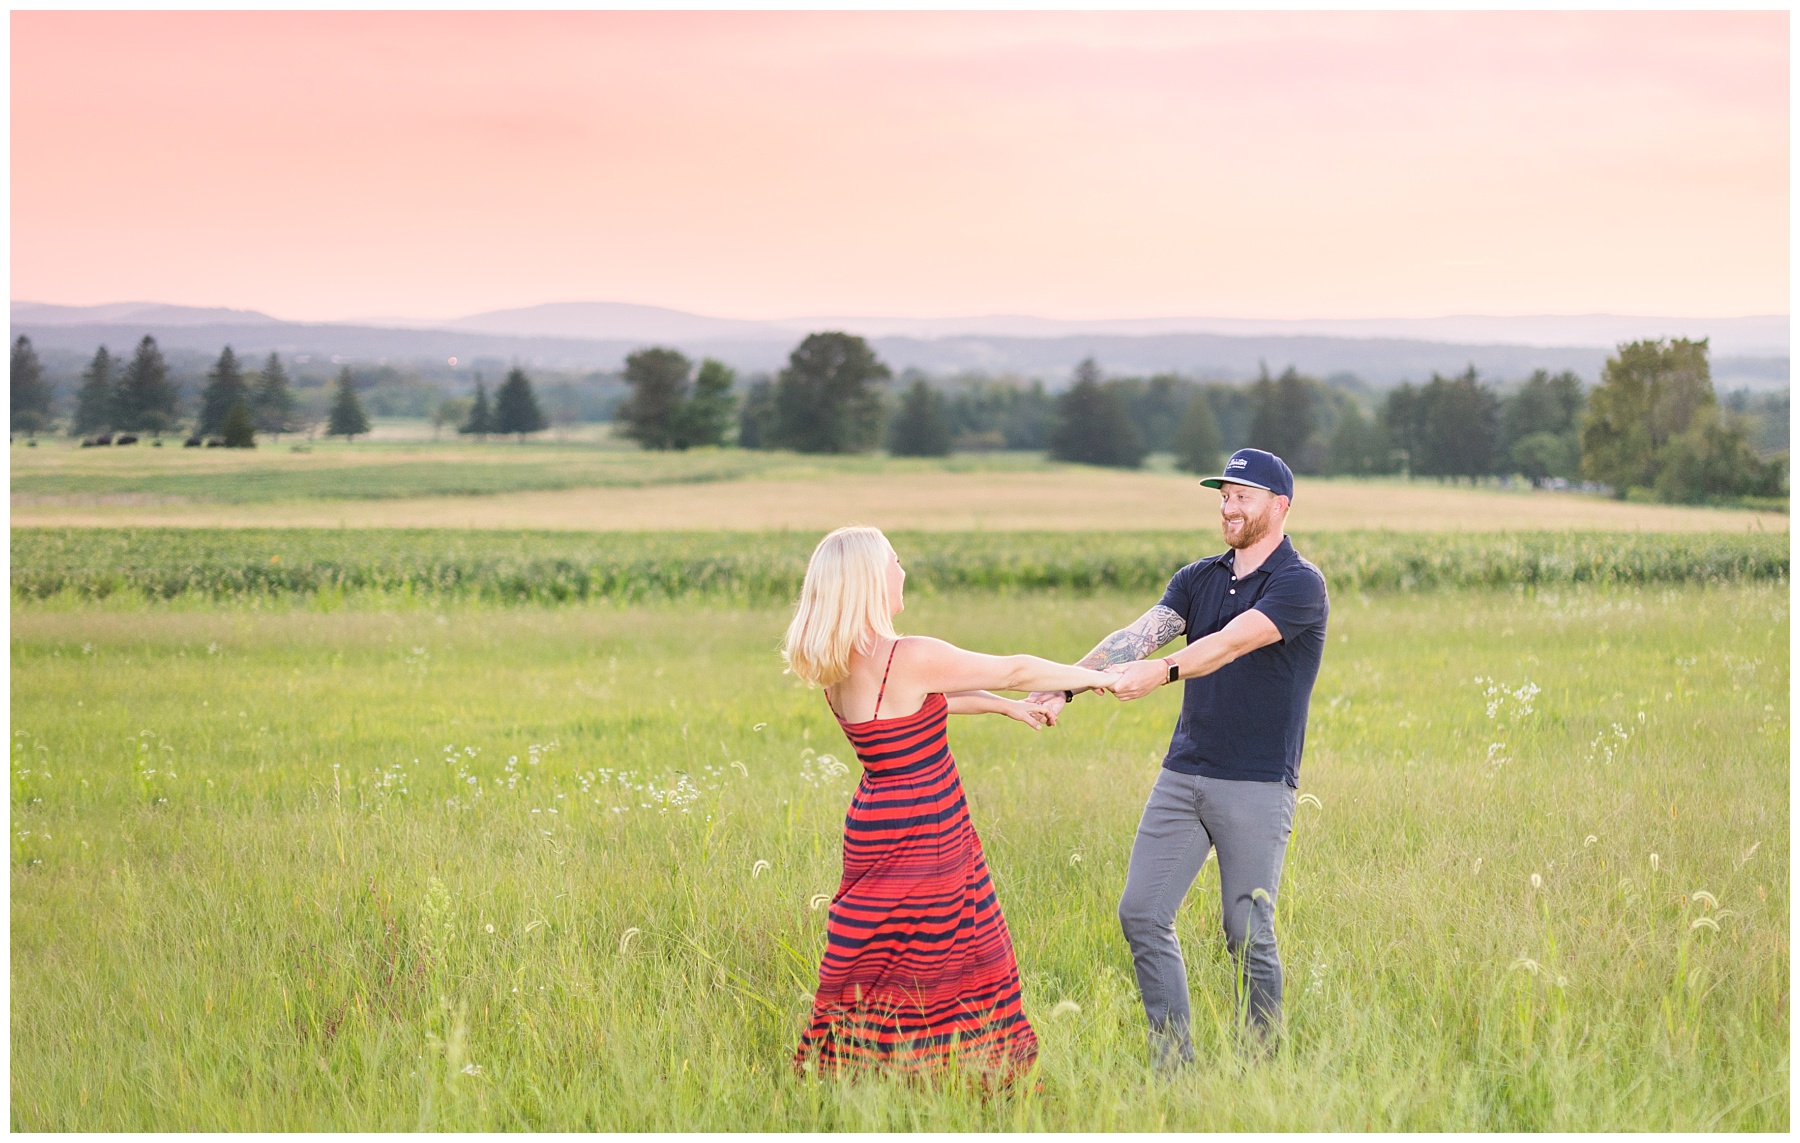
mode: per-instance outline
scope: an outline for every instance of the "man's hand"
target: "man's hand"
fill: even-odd
[[[1042,710],[1049,726],[1056,726],[1059,715],[1066,703],[1063,692],[1058,691],[1050,692],[1034,692],[1029,695],[1026,701]]]
[[[1120,680],[1111,690],[1122,702],[1142,697],[1164,684],[1167,679],[1167,661],[1159,659],[1120,664],[1106,668],[1109,673],[1118,675]]]

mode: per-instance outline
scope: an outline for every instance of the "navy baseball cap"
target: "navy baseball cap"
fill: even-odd
[[[1243,448],[1234,453],[1225,465],[1223,475],[1215,478],[1204,478],[1200,483],[1207,487],[1218,488],[1225,483],[1235,483],[1264,489],[1293,500],[1293,473],[1281,458],[1269,452],[1253,448]]]

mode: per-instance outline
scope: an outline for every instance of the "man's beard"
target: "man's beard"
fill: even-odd
[[[1262,512],[1253,516],[1247,513],[1243,516],[1242,530],[1237,539],[1232,539],[1228,521],[1222,520],[1222,530],[1229,546],[1236,550],[1240,550],[1250,547],[1264,538],[1269,534],[1272,524],[1272,513],[1266,509]]]

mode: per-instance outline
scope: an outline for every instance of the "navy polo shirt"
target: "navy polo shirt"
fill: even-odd
[[[1296,788],[1310,699],[1325,645],[1329,601],[1324,578],[1316,567],[1298,555],[1287,537],[1258,569],[1240,581],[1233,572],[1233,551],[1196,561],[1174,574],[1160,603],[1184,617],[1189,644],[1216,632],[1248,608],[1261,610],[1280,631],[1281,641],[1253,650],[1209,675],[1186,679],[1182,711],[1163,766],[1178,772],[1232,780],[1283,781]]]

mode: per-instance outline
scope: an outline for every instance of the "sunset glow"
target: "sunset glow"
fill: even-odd
[[[1409,14],[1043,13],[29,13],[12,15],[12,298],[75,304],[136,300],[257,308],[284,318],[439,317],[560,300],[630,301],[735,317],[1013,313],[1092,318],[1189,314],[1281,318],[1503,313],[1786,313],[1788,305],[1788,17],[1786,13]]]

